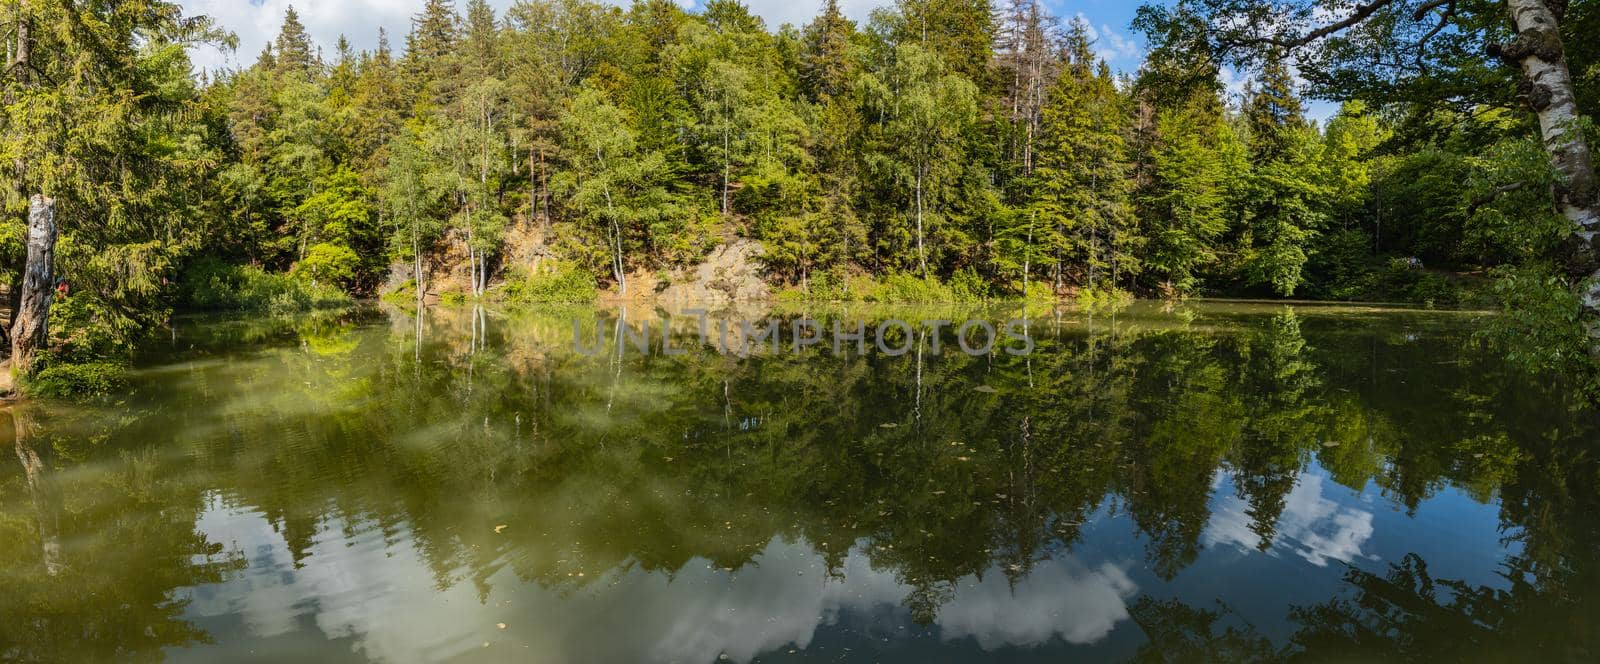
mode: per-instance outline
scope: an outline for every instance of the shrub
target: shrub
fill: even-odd
[[[505,301],[515,303],[592,303],[597,297],[598,291],[594,277],[576,266],[567,264],[556,264],[550,269],[531,274],[519,268],[514,269],[501,292]]]
[[[893,274],[884,278],[867,298],[867,300],[886,303],[944,303],[956,301],[954,295],[948,287],[931,278],[926,279],[908,274]]]
[[[906,273],[888,275],[878,279],[868,276],[845,277],[833,272],[825,271],[814,273],[809,283],[809,291],[793,288],[779,293],[776,300],[789,303],[810,302],[871,302],[893,304],[928,304],[979,303],[996,297],[993,287],[974,270],[968,268],[957,271],[947,283]],[[1053,302],[1055,298],[1047,285],[1035,282],[1023,297],[1032,301]],[[1020,293],[1020,284],[1014,284],[1011,291]]]
[[[80,363],[59,363],[48,366],[23,382],[23,391],[31,396],[76,399],[104,396],[120,390],[126,383],[126,366],[118,362],[106,361],[91,361]]]
[[[965,268],[955,272],[949,282],[949,291],[956,302],[969,303],[981,302],[990,298],[990,284],[971,268]]]
[[[265,312],[275,314],[297,313],[315,309],[348,305],[352,300],[349,295],[331,285],[314,283],[288,274],[269,273],[257,267],[233,265],[214,258],[205,258],[192,263],[180,278],[182,300],[188,308],[197,310]]]
[[[292,268],[291,274],[318,283],[349,286],[355,279],[360,260],[356,253],[348,247],[341,244],[318,243],[311,246],[307,251],[305,257]]]

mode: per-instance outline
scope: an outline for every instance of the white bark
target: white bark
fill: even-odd
[[[927,280],[928,274],[924,242],[924,228],[923,215],[924,211],[923,194],[923,185],[925,166],[919,164],[916,179],[915,189],[916,207],[916,224],[917,246],[920,270],[923,278]]]
[[[1562,182],[1557,188],[1558,206],[1589,256],[1593,256],[1592,242],[1600,226],[1600,208],[1591,151],[1578,125],[1580,114],[1574,95],[1574,89],[1560,37],[1558,19],[1544,0],[1508,0],[1506,4],[1518,34],[1516,41],[1502,48],[1503,56],[1517,64],[1524,78],[1524,92],[1539,121],[1542,142]],[[1600,270],[1595,270],[1582,288],[1584,306],[1592,313],[1600,313]],[[1590,335],[1600,336],[1599,326]]]

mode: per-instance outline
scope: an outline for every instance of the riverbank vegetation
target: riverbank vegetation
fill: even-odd
[[[411,296],[536,302],[588,297],[598,288],[629,297],[632,277],[685,269],[735,238],[759,241],[765,278],[788,299],[873,300],[1234,296],[1406,301],[1441,306],[1494,304],[1489,274],[1508,273],[1567,293],[1580,311],[1594,253],[1576,232],[1594,212],[1596,189],[1584,133],[1596,102],[1596,13],[1588,3],[1513,1],[1552,19],[1541,33],[1493,3],[1383,1],[1319,12],[1324,3],[1229,0],[1146,7],[1135,23],[1151,46],[1138,71],[1114,72],[1099,57],[1089,24],[1052,16],[1035,0],[901,0],[855,23],[831,0],[805,25],[768,26],[735,0],[712,0],[694,13],[662,0],[619,7],[588,0],[521,0],[500,14],[483,1],[428,0],[398,45],[382,34],[374,50],[318,49],[291,8],[276,39],[247,68],[192,73],[184,48],[197,43],[231,44],[225,30],[158,0],[106,6],[4,2],[9,47],[1,166],[7,185],[0,262],[18,294],[28,247],[24,215],[37,196],[48,197],[61,232],[53,265],[79,315],[48,330],[47,348],[94,331],[97,357],[122,354],[178,307],[286,311],[401,291]],[[1341,103],[1321,122],[1307,117],[1307,94]],[[1579,338],[1587,318],[1574,312],[1560,324]],[[552,276],[535,266],[550,256],[565,267]],[[1560,82],[1529,67],[1564,65]]]

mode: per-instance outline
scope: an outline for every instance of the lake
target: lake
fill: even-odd
[[[849,308],[714,312],[706,343],[680,315],[667,348],[592,344],[599,333],[658,318],[657,311],[556,307],[534,312],[368,307],[291,319],[182,318],[138,359],[127,395],[89,406],[37,401],[12,406],[0,428],[17,452],[0,470],[0,659],[67,661],[703,662],[1595,660],[1600,638],[1600,418],[1558,378],[1522,375],[1474,339],[1485,314],[1283,304],[1142,302],[1117,311]],[[954,320],[1022,321],[1030,352],[961,353],[954,325],[933,333],[920,324],[890,333],[896,354],[865,344],[728,348],[714,330],[773,319],[823,321]]]

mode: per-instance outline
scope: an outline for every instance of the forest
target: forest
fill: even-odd
[[[428,0],[398,45],[382,34],[375,50],[321,52],[291,8],[276,38],[248,68],[195,73],[187,47],[237,44],[226,27],[162,1],[5,0],[0,6],[7,50],[0,166],[6,186],[0,255],[14,310],[9,342],[20,372],[121,358],[181,310],[295,311],[356,298],[546,301],[635,296],[733,242],[759,242],[761,272],[781,298],[891,300],[1073,299],[1090,305],[1134,297],[1232,296],[1404,302],[1507,310],[1491,337],[1532,344],[1517,355],[1535,368],[1588,367],[1598,296],[1590,292],[1599,193],[1589,152],[1600,69],[1596,2],[1556,0],[1379,0],[1372,2],[1193,0],[1142,7],[1133,25],[1150,43],[1139,70],[1118,73],[1097,58],[1087,23],[1051,15],[1038,0],[900,0],[855,23],[831,0],[805,25],[768,26],[737,0],[712,0],[691,13],[668,0],[637,0],[624,8],[591,0],[522,0],[499,14],[484,0]],[[47,209],[60,239],[41,255],[28,227]],[[1307,119],[1309,99],[1340,102],[1325,122]]]

